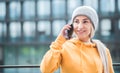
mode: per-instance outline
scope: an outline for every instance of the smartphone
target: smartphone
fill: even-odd
[[[70,30],[67,30],[67,35],[69,40],[72,36],[73,32],[73,24],[70,24],[71,27]]]

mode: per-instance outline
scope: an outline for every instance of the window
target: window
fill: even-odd
[[[16,19],[20,18],[20,14],[21,8],[19,7],[21,7],[19,2],[11,2],[10,5],[10,18],[12,19]]]
[[[33,22],[24,22],[23,28],[23,32],[25,39],[25,41],[29,41],[33,38],[35,37],[35,31],[36,27],[35,29],[35,23]]]
[[[25,1],[23,6],[23,10],[25,12],[23,12],[25,20],[26,19],[34,19],[35,15],[35,2],[33,1]]]
[[[52,26],[53,30],[53,34],[55,37],[59,35],[58,34],[60,33],[61,28],[65,25],[65,21],[63,20],[55,20],[53,23],[53,28]]]
[[[50,1],[46,0],[41,0],[43,1],[38,1],[38,5],[37,9],[38,7],[37,11],[38,9],[38,14],[40,18],[46,18],[50,17]]]
[[[101,32],[102,36],[110,36],[111,32],[110,33],[111,27],[111,23],[109,19],[105,19],[101,21]]]
[[[39,45],[38,47],[34,46],[8,46],[4,48],[4,64],[7,65],[28,65],[39,64],[47,50],[49,50],[49,46],[43,45]],[[39,73],[40,72],[39,68],[25,68],[27,69],[21,68],[17,68],[19,69],[13,68],[5,68],[4,71],[4,73]]]
[[[81,5],[82,5],[81,2],[81,0],[69,0],[67,4],[68,9],[67,13],[68,11],[68,17],[71,18],[73,10],[77,7]]]
[[[29,65],[36,64],[38,61],[37,57],[38,58],[39,55],[40,57],[41,53],[38,54],[37,49],[39,49],[33,46],[21,46],[23,47],[19,47],[18,51],[19,49],[18,54],[19,52],[17,59],[18,57],[18,65]],[[20,68],[18,69],[17,69],[19,73],[37,73],[40,71],[38,69],[34,68],[33,69],[29,68],[26,69]],[[39,52],[40,52],[40,51],[39,50]]]
[[[17,49],[19,49],[14,47],[15,46],[6,46],[4,49],[4,59],[5,63],[4,61],[5,65],[10,65],[8,64],[15,65],[16,65],[16,61],[15,60],[17,55],[15,54],[17,53],[16,50]],[[6,73],[7,73],[7,72],[6,71]]]
[[[119,20],[118,28],[120,31],[120,18]]]
[[[84,5],[87,5],[92,7],[97,10],[98,8],[98,0],[84,0]]]
[[[120,1],[120,0],[116,0],[118,1],[118,9],[120,13],[120,3],[119,5]]]
[[[6,28],[6,24],[4,23],[0,23],[0,42],[1,42],[5,41],[6,37],[6,33],[7,29]]]
[[[5,18],[6,12],[6,8],[5,3],[1,2],[0,5],[0,20],[3,20]]]
[[[103,13],[106,12],[104,13],[113,12],[115,11],[115,0],[101,0],[101,10]]]
[[[19,22],[12,22],[10,25],[10,36],[12,41],[16,41],[15,40],[20,38],[21,34],[21,27]]]
[[[60,18],[65,17],[65,9],[66,11],[65,6],[65,0],[53,0],[53,2],[52,9],[53,7],[52,12],[54,18]]]
[[[22,36],[21,35],[21,30],[20,32],[21,28],[20,23],[18,22],[12,22],[10,25],[10,34],[11,38],[14,38]]]
[[[50,41],[50,32],[51,34],[50,22],[48,21],[40,21],[38,24],[38,33],[37,33],[39,37],[38,37],[41,42],[43,41],[45,41],[43,42],[48,41],[48,38]]]
[[[51,31],[50,26],[50,22],[48,21],[40,21],[38,24],[38,32],[45,32],[45,35],[50,35],[50,29]]]
[[[4,36],[3,35],[3,28],[2,30],[3,25],[4,24],[0,23],[0,37]]]

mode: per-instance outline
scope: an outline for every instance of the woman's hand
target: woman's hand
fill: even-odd
[[[71,26],[68,24],[67,24],[64,26],[63,27],[61,30],[59,35],[63,36],[65,38],[69,37],[67,35],[67,30],[70,30]]]

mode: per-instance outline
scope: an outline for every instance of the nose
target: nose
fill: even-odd
[[[80,22],[78,25],[79,30],[80,29],[84,27],[83,26]]]

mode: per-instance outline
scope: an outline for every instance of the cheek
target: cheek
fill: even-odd
[[[88,24],[85,26],[87,30],[88,29],[90,32],[93,26],[92,25],[92,24]]]
[[[90,33],[92,28],[92,27],[89,27],[87,28]]]
[[[86,28],[88,33],[90,34],[92,29],[92,27],[88,27]]]
[[[74,32],[76,32],[77,28],[77,27],[78,26],[74,25],[73,24]]]
[[[72,26],[74,27],[72,28],[77,29],[77,26],[75,25]]]

